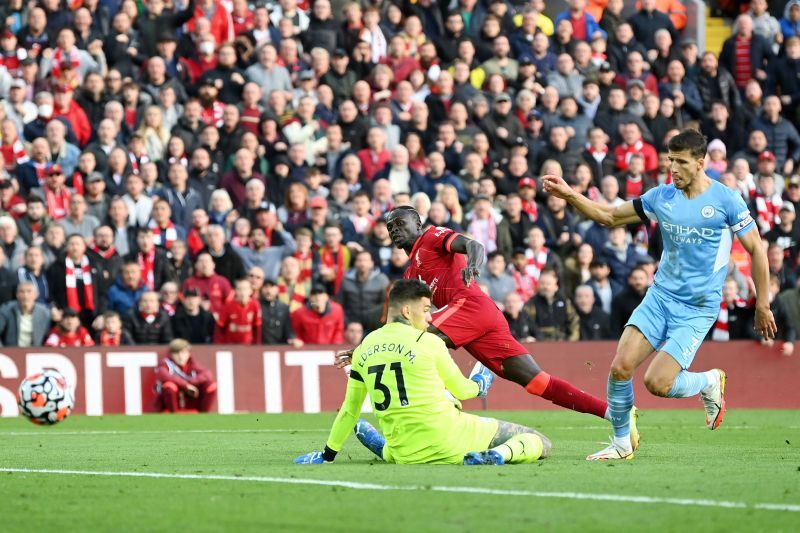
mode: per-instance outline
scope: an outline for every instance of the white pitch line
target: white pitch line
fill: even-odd
[[[202,434],[271,433],[321,433],[328,432],[328,429],[296,429],[286,428],[264,429],[201,429],[179,430],[102,430],[80,431],[68,431],[50,430],[46,427],[41,430],[27,431],[0,431],[0,437],[7,436],[64,436],[87,435],[117,435],[140,434],[189,434],[198,433]],[[611,426],[542,426],[541,430],[607,430]],[[724,426],[728,430],[760,430],[759,426]],[[782,429],[800,429],[800,426],[787,426]],[[690,429],[698,426],[676,426],[682,429]]]
[[[41,431],[18,431],[6,432],[0,431],[0,437],[7,436],[57,436],[62,435],[66,436],[85,435],[117,435],[140,434],[168,434],[195,433],[209,434],[218,433],[222,434],[235,433],[294,433],[299,432],[303,433],[320,432],[327,432],[330,430],[324,429],[203,429],[181,430],[145,430],[141,431],[129,430],[105,430],[83,431],[49,431],[45,428]]]
[[[262,476],[179,474],[152,472],[94,471],[48,469],[0,468],[0,472],[7,473],[116,477],[229,481],[239,481],[299,485],[331,486],[359,490],[400,491],[424,491],[501,496],[517,496],[539,498],[603,501],[648,504],[666,504],[670,505],[791,512],[800,512],[800,505],[775,503],[751,503],[732,501],[703,499],[675,498],[570,492],[551,492],[451,486],[391,485],[335,480],[324,480],[304,478],[289,478]]]

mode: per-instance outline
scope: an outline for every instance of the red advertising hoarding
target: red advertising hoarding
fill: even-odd
[[[192,355],[215,374],[219,386],[216,410],[221,413],[250,412],[315,412],[336,410],[342,401],[346,380],[344,374],[332,366],[337,346],[313,346],[297,349],[281,346],[195,346]],[[134,415],[154,411],[154,366],[167,353],[164,346],[138,346],[117,348],[63,349],[0,349],[0,416],[17,416],[16,391],[21,379],[44,368],[54,368],[60,371],[75,388],[76,412],[91,415],[119,413]],[[693,366],[696,371],[719,367],[728,373],[728,406],[736,408],[800,408],[800,392],[795,384],[800,372],[800,356],[784,357],[777,348],[767,348],[752,341],[703,344]],[[617,344],[611,342],[581,342],[577,343],[535,343],[528,346],[544,369],[593,394],[605,397],[607,372]],[[555,408],[549,402],[525,393],[518,385],[497,379],[485,403],[474,400],[464,403],[467,409],[544,409]],[[648,393],[642,385],[643,367],[637,373],[635,389],[637,406],[646,409],[700,407],[696,399],[677,400],[656,398]],[[454,356],[461,368],[467,373],[475,360],[460,350]]]

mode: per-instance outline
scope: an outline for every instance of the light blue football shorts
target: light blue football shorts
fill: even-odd
[[[666,352],[678,362],[683,369],[689,368],[703,340],[718,317],[720,307],[695,307],[679,301],[666,294],[655,286],[651,286],[640,304],[633,312],[626,325],[632,325],[639,329],[655,350]]]

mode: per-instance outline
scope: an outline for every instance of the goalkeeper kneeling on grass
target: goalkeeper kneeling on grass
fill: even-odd
[[[470,379],[464,377],[450,355],[445,343],[435,335],[426,332],[431,306],[431,290],[423,281],[411,279],[397,281],[390,291],[388,320],[386,325],[367,336],[354,352],[345,398],[323,451],[312,452],[298,457],[294,462],[300,464],[319,464],[333,461],[353,428],[360,442],[386,462],[408,464],[480,464],[531,463],[550,454],[551,443],[545,436],[533,429],[513,423],[463,413],[446,395],[448,391],[459,400],[485,396],[493,380],[494,375],[479,363]],[[381,432],[358,418],[367,393],[370,398]]]

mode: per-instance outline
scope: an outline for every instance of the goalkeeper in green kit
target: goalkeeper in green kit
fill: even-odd
[[[388,320],[386,325],[367,336],[353,354],[345,399],[332,428],[324,450],[305,454],[294,460],[299,464],[318,464],[332,462],[353,429],[360,442],[386,462],[408,464],[478,464],[531,463],[550,454],[551,443],[545,436],[533,429],[516,424],[464,413],[446,396],[447,392],[459,400],[485,396],[493,380],[493,374],[479,363],[470,379],[464,377],[450,355],[443,340],[425,331],[430,318],[431,290],[423,281],[412,279],[396,281],[390,292]],[[381,432],[359,417],[364,400],[369,395]]]

